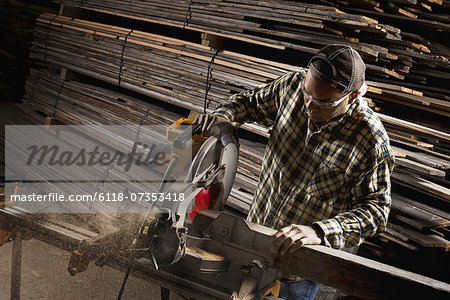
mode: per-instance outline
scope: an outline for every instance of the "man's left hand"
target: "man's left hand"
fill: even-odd
[[[317,229],[311,226],[307,226],[299,225],[292,224],[279,230],[271,239],[273,244],[271,250],[274,253],[278,253],[282,255],[289,254],[294,252],[300,248],[305,245],[317,245],[322,243],[323,239],[323,234],[320,229]]]

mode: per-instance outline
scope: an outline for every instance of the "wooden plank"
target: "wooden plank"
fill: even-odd
[[[443,112],[447,112],[450,111],[450,106],[448,101],[434,98],[426,96],[411,95],[407,95],[396,91],[393,91],[385,90],[383,94],[389,99],[397,100],[416,103],[426,106],[428,106],[442,110]]]
[[[436,228],[441,228],[445,227],[450,226],[450,219],[445,219],[441,217],[427,211],[416,206],[412,206],[407,202],[401,200],[401,198],[393,197],[391,209],[395,214],[395,218],[405,223],[422,231],[431,229]],[[399,218],[398,214],[405,216],[406,218],[403,219]]]
[[[405,4],[413,4],[413,5],[417,4],[417,0],[390,0],[390,2]]]
[[[388,240],[389,241],[409,249],[413,251],[417,251],[421,250],[417,247],[408,243],[407,240],[404,235],[399,234],[393,230],[387,229],[387,231],[383,233],[382,232],[379,236]]]
[[[444,171],[431,167],[424,165],[418,162],[413,161],[405,158],[397,157],[396,160],[396,164],[400,166],[408,168],[417,172],[423,174],[440,177],[444,177],[447,175]]]
[[[278,269],[288,273],[297,274],[305,278],[333,286],[344,292],[366,299],[390,299],[398,297],[414,298],[418,295],[425,295],[427,292],[415,284],[420,281],[420,285],[430,286],[430,278],[424,277],[415,277],[416,274],[391,267],[386,265],[344,252],[319,246],[305,246],[296,253],[283,259],[276,264]],[[432,291],[437,292],[436,289],[440,289],[435,281],[430,287]],[[448,292],[445,292],[440,295],[432,296],[444,299]],[[381,289],[380,286],[384,286],[386,290]],[[351,274],[360,274],[355,277]]]
[[[450,134],[429,128],[419,125],[403,120],[385,115],[383,114],[377,113],[377,116],[384,122],[395,125],[405,128],[417,131],[428,135],[437,137],[444,140],[445,141],[449,142],[450,140]]]
[[[402,149],[398,147],[394,146],[391,145],[392,149],[395,151],[401,152],[404,156],[402,157],[406,157],[409,159],[414,160],[428,166],[442,170],[449,170],[450,168],[450,161],[444,159],[440,159],[430,154],[411,151],[406,149]]]
[[[405,78],[403,75],[399,74],[396,72],[387,68],[373,65],[369,64],[366,63],[366,67],[368,71],[374,72],[376,73],[388,75],[399,79],[403,79]]]
[[[447,24],[430,20],[422,19],[414,19],[404,16],[397,15],[389,13],[382,13],[363,9],[355,8],[350,8],[347,10],[356,13],[367,14],[375,18],[380,16],[388,18],[400,22],[408,22],[408,24],[415,24],[427,28],[435,30],[442,30],[447,32],[450,31],[450,24]]]
[[[431,205],[425,203],[427,199],[411,199],[407,197],[401,195],[397,193],[393,192],[392,195],[393,200],[394,198],[402,202],[407,203],[408,206],[413,207],[417,207],[432,214],[442,218],[445,219],[450,220],[450,213],[446,211],[437,208]]]
[[[450,251],[450,242],[436,235],[432,234],[425,234],[414,231],[388,222],[388,227],[395,231],[404,235],[411,241],[415,242],[423,247],[432,247],[441,248],[445,251]]]
[[[419,96],[423,96],[423,93],[419,91],[413,90],[412,89],[401,86],[399,86],[391,84],[383,83],[372,81],[366,81],[367,86],[371,86],[379,88],[391,90],[398,91],[402,92]]]
[[[390,176],[394,179],[399,180],[413,187],[419,188],[448,202],[450,202],[450,189],[444,187],[424,179],[409,175],[402,174],[395,172]]]

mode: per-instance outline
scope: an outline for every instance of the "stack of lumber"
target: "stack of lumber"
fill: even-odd
[[[227,51],[217,53],[208,47],[193,43],[163,36],[129,29],[55,15],[43,14],[37,20],[35,31],[36,38],[31,49],[31,57],[63,66],[83,74],[142,93],[149,96],[193,110],[202,111],[205,103],[205,83],[208,82],[208,90],[206,105],[213,108],[231,93],[238,92],[253,88],[262,82],[268,82],[284,74],[291,66],[251,57]]]
[[[450,8],[450,2],[447,0],[400,0],[382,1],[368,0],[354,0],[346,1],[324,0],[321,2],[329,4],[343,11],[352,13],[361,14],[375,18],[388,24],[396,26],[402,30],[402,35],[408,40],[424,44],[437,53],[447,56],[449,55],[448,48],[441,44],[445,41],[434,40],[428,41],[426,37],[435,38],[437,36],[442,35],[450,30],[450,20],[449,16]]]
[[[288,71],[297,69],[292,65],[284,64],[228,51],[216,52],[207,47],[194,43],[181,40],[129,29],[55,15],[44,14],[39,18],[35,29],[36,39],[33,43],[31,56],[37,59],[54,63],[86,75],[106,81],[192,110],[201,111],[205,105],[212,108],[231,94],[251,88],[274,79]],[[449,115],[450,106],[447,101],[421,96],[421,92],[399,86],[369,81],[369,97],[377,101],[389,101],[405,103],[410,106],[446,116]],[[205,96],[206,84],[208,92]]]
[[[196,111],[203,111],[204,107],[212,108],[232,94],[249,89],[272,80],[288,71],[295,70],[295,66],[228,51],[216,52],[205,46],[182,40],[139,31],[56,15],[44,14],[37,21],[35,32],[36,37],[31,52],[31,57],[44,61],[57,64],[83,74],[168,102]],[[450,115],[450,106],[448,101],[423,96],[421,92],[395,85],[369,81],[368,97],[378,103],[387,101],[445,116]]]
[[[448,71],[448,60],[450,53],[447,36],[450,31],[450,3],[446,0],[400,0],[386,1],[364,0],[337,1],[333,0],[322,0],[322,2],[332,5],[336,8],[347,13],[363,15],[393,26],[401,30],[402,41],[390,41],[384,44],[389,51],[400,58],[409,57],[409,63],[405,63],[409,68],[407,80],[415,83],[430,93],[440,93],[435,88],[444,88],[448,97],[448,88],[445,83],[450,79]],[[374,39],[368,36],[360,38],[362,42],[369,42]]]
[[[384,18],[386,13],[369,14],[367,10],[351,10],[355,2],[366,4],[366,1],[325,1],[339,3],[338,8],[328,5],[319,5],[321,1],[309,1],[310,3],[287,1],[258,1],[254,0],[238,1],[181,1],[148,1],[144,3],[132,1],[75,1],[57,0],[56,2],[66,5],[80,7],[86,10],[99,12],[161,24],[200,31],[206,33],[210,32],[235,39],[254,42],[278,49],[289,49],[305,54],[307,59],[320,48],[331,43],[347,44],[358,50],[367,63],[368,76],[374,79],[380,77],[440,87],[446,89],[446,95],[450,95],[443,79],[448,80],[448,71],[450,67],[447,48],[406,30],[405,35],[399,27],[401,22],[393,24],[389,18]],[[438,21],[418,18],[416,22],[426,30],[432,29],[448,33],[450,29],[448,15],[437,16]]]
[[[381,107],[386,103],[397,104],[417,110],[439,115],[446,117],[450,117],[450,97],[432,93],[437,97],[426,96],[426,94],[431,94],[425,92],[406,87],[402,85],[398,85],[373,81],[367,81],[368,87],[366,97],[367,97],[374,101],[374,106]]]
[[[36,1],[24,0],[11,0],[0,2],[0,26],[2,33],[0,40],[0,97],[1,101],[20,101],[22,94],[27,72],[30,67],[34,66],[35,62],[29,58],[29,50],[33,37],[33,27],[35,20],[42,12],[55,13],[57,5],[50,0],[40,1],[36,5]]]
[[[164,124],[170,124],[183,116],[179,114],[171,111],[116,92],[99,87],[72,80],[68,81],[62,80],[58,74],[52,71],[45,69],[39,70],[35,69],[31,69],[25,85],[26,93],[22,101],[33,109],[41,112],[48,116],[55,118],[66,124],[95,125],[111,125],[118,124],[122,125],[133,124],[151,125]]]
[[[450,156],[448,151],[450,143],[450,134],[445,132],[382,114],[378,114],[386,127],[396,159],[396,166],[391,176],[392,188],[392,207],[386,232],[364,243],[360,250],[361,254],[374,258],[378,258],[385,262],[447,281],[450,281],[447,270],[450,266],[449,252],[450,248],[450,216],[448,212],[450,208]]]
[[[174,26],[228,35],[247,41],[252,40],[257,43],[264,43],[276,48],[289,48],[312,54],[318,45],[326,45],[331,40],[347,43],[341,36],[342,32],[342,27],[346,28],[350,25],[357,27],[362,31],[373,32],[385,38],[388,33],[384,26],[369,18],[357,15],[346,14],[330,6],[284,1],[192,1],[148,1],[144,3],[138,3],[131,1],[84,1],[80,7],[79,1],[59,1],[55,2],[70,6],[76,6],[84,9],[144,20],[150,22],[168,24]],[[369,57],[374,59],[378,56],[378,52],[348,40]],[[394,34],[398,30],[389,28]]]
[[[450,220],[448,212],[450,208],[450,191],[449,187],[450,163],[450,157],[430,151],[419,151],[406,145],[401,145],[405,148],[400,148],[398,142],[393,141],[393,147],[396,157],[396,167],[391,177],[392,185],[392,212],[389,220],[387,232],[380,237],[407,249],[434,253],[438,251],[446,252],[450,250]]]
[[[215,37],[209,37],[211,33],[225,38],[262,45],[266,47],[280,50],[288,55],[268,55],[272,60],[304,66],[313,52],[323,46],[332,43],[342,43],[350,45],[360,52],[367,64],[367,77],[372,83],[368,96],[374,100],[374,105],[383,107],[387,103],[395,103],[415,111],[423,111],[448,117],[450,92],[446,84],[449,78],[449,50],[442,44],[449,30],[448,11],[444,3],[427,4],[434,8],[433,15],[419,18],[432,18],[425,21],[418,21],[414,31],[408,22],[393,22],[393,18],[382,18],[387,12],[374,16],[360,12],[352,12],[351,8],[360,5],[365,8],[375,3],[374,8],[380,12],[380,4],[373,1],[326,1],[327,7],[317,0],[304,3],[285,1],[148,1],[144,3],[108,1],[65,1],[59,0],[58,3],[80,7],[87,11],[92,11],[144,21],[202,32],[206,38],[203,44],[214,46]],[[414,10],[410,1],[406,1],[409,10]],[[425,5],[423,1],[415,4],[420,8]],[[396,108],[386,108],[391,111]]]

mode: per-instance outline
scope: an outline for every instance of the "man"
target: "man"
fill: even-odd
[[[323,48],[311,59],[308,68],[292,72],[256,89],[235,95],[219,105],[212,115],[199,115],[196,120],[205,129],[220,121],[228,121],[237,124],[254,121],[273,128],[268,142],[260,175],[258,187],[247,220],[280,230],[273,237],[272,251],[280,255],[294,252],[304,245],[322,244],[334,248],[352,247],[360,244],[367,238],[385,230],[390,207],[390,177],[394,164],[394,159],[387,134],[380,120],[360,97],[365,91],[365,65],[358,53],[349,46],[331,45]],[[285,299],[313,299],[319,287],[318,283],[305,280],[292,282],[283,280],[279,296]]]

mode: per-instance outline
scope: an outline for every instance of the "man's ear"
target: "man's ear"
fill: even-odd
[[[361,93],[357,91],[358,92],[355,92],[351,94],[350,93],[350,97],[348,103],[348,104],[352,104],[359,95]]]

